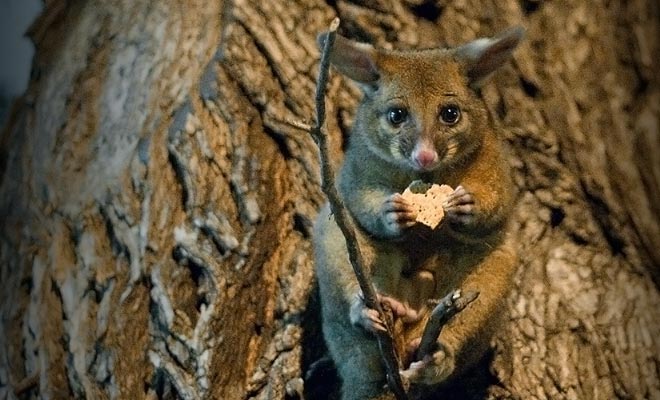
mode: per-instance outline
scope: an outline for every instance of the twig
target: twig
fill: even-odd
[[[39,371],[37,370],[14,385],[14,392],[15,396],[20,396],[24,394],[24,393],[38,385],[39,381]]]
[[[435,308],[434,308],[426,325],[416,354],[415,360],[419,360],[423,359],[425,355],[431,354],[434,350],[434,346],[440,334],[442,329],[450,319],[478,297],[479,292],[471,291],[462,294],[460,288],[453,291],[439,301]]]
[[[338,226],[345,237],[349,258],[358,282],[363,294],[365,305],[378,311],[387,328],[387,332],[378,332],[376,335],[381,353],[387,372],[388,385],[398,400],[404,400],[408,398],[399,373],[400,363],[391,334],[392,330],[389,320],[385,315],[380,304],[377,299],[376,291],[369,277],[364,273],[364,261],[358,245],[354,224],[347,214],[345,207],[337,192],[334,181],[334,174],[330,161],[326,135],[324,131],[325,113],[325,89],[327,84],[330,61],[330,50],[334,42],[337,29],[339,25],[339,19],[335,18],[332,23],[323,47],[320,64],[319,76],[317,82],[315,102],[317,115],[316,122],[310,131],[319,148],[321,163],[322,188],[328,199],[332,213]]]

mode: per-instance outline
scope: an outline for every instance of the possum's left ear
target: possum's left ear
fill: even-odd
[[[455,57],[465,65],[465,71],[471,87],[479,87],[483,80],[507,61],[524,36],[525,30],[522,26],[518,26],[509,29],[492,38],[480,38],[459,47],[454,50]]]

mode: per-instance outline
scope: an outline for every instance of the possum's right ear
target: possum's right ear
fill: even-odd
[[[465,65],[468,78],[472,87],[479,87],[484,80],[494,71],[507,61],[524,36],[525,30],[522,26],[518,26],[509,29],[492,38],[480,38],[455,49],[455,54]]]
[[[376,63],[376,51],[370,44],[356,42],[345,38],[336,34],[334,43],[330,53],[330,61],[342,74],[359,83],[370,85],[378,81],[379,75]],[[317,42],[320,49],[324,47],[328,34],[327,32],[322,32],[317,38]]]

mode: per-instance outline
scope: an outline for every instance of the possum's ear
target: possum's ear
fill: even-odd
[[[370,44],[356,42],[345,38],[336,34],[334,43],[330,53],[330,61],[337,69],[341,73],[356,82],[369,85],[374,83],[378,80],[379,76],[378,70],[376,66],[376,50]],[[323,50],[328,34],[329,33],[325,32],[318,35],[317,41],[319,48]]]
[[[477,87],[493,72],[507,61],[523,37],[525,32],[524,27],[518,26],[509,29],[492,38],[480,38],[459,47],[454,50],[455,55],[465,66],[467,76],[472,87]]]

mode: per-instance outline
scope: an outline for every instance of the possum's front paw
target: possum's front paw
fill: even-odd
[[[383,220],[383,224],[388,234],[394,236],[401,234],[405,230],[415,225],[416,223],[417,213],[411,203],[399,193],[394,193],[386,199],[382,206],[381,213]]]
[[[434,385],[444,381],[455,371],[455,358],[453,352],[443,345],[439,344],[440,349],[432,354],[425,356],[422,360],[411,363],[407,370],[401,371],[401,375],[409,380],[412,384]]]
[[[443,204],[444,210],[450,220],[464,224],[468,224],[473,223],[475,219],[476,203],[474,195],[462,186],[457,186],[452,194],[450,194]]]
[[[351,303],[349,314],[349,317],[351,324],[361,327],[367,331],[373,333],[380,331],[387,331],[385,324],[382,320],[377,310],[366,307],[363,296],[359,292],[355,297]]]
[[[377,310],[369,308],[365,305],[362,293],[358,293],[355,297],[351,304],[349,315],[350,321],[353,325],[361,327],[369,332],[374,333],[378,331],[386,331],[387,329]],[[392,297],[382,295],[378,294],[378,300],[383,308],[389,310],[394,318],[399,318],[408,323],[418,321],[421,316],[418,312]]]

